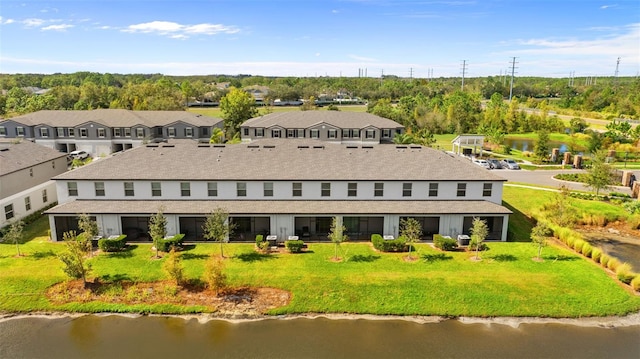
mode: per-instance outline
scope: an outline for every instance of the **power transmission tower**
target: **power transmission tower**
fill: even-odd
[[[412,79],[413,77],[413,70],[412,66],[409,70],[409,76],[410,74],[409,78]]]
[[[573,72],[570,72],[569,76],[569,80],[568,87],[573,87],[574,85],[575,71],[571,71]]]
[[[516,57],[514,57],[512,58],[511,67],[511,77],[510,86],[509,101],[511,101],[513,93],[513,88],[514,78],[516,66]]]
[[[464,89],[464,81],[467,68],[467,65],[466,60],[462,60],[462,69],[461,67],[462,72],[462,76],[461,91],[465,90]]]
[[[617,60],[615,73],[614,77],[614,81],[617,85],[618,79],[619,69],[620,59],[622,58],[618,57]]]

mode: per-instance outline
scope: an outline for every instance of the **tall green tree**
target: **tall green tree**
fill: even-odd
[[[534,146],[534,153],[536,157],[540,161],[545,161],[549,153],[549,133],[546,129],[542,129],[537,132],[538,138]]]
[[[479,219],[481,218],[474,217],[473,219],[472,226],[470,230],[471,234],[470,239],[470,246],[475,249],[475,259],[478,260],[480,259],[479,255],[479,251],[483,244],[483,243],[488,235],[489,231],[487,226],[486,221]]]
[[[595,191],[597,196],[601,190],[608,190],[613,182],[613,168],[610,164],[606,163],[606,155],[605,151],[598,151],[592,158],[591,167],[587,170],[586,183],[588,187]]]
[[[153,241],[155,248],[155,257],[159,259],[159,241],[163,239],[166,236],[167,232],[166,228],[167,224],[167,219],[163,213],[163,208],[159,208],[157,212],[150,217],[149,224],[149,233]]]
[[[345,233],[347,228],[339,221],[337,217],[333,217],[332,221],[328,235],[329,240],[334,244],[334,260],[340,260],[340,257],[338,255],[338,249],[341,243],[346,241],[349,239]]]
[[[19,257],[22,255],[20,251],[20,247],[19,246],[22,239],[24,224],[24,222],[20,221],[15,221],[9,225],[8,230],[3,236],[3,240],[10,243],[14,243],[16,247],[17,255]]]
[[[221,208],[217,208],[212,212],[210,213],[202,227],[204,233],[203,235],[206,240],[211,240],[220,243],[220,253],[222,258],[224,258],[223,246],[224,242],[228,240],[229,237],[232,233],[235,226],[229,220],[229,212],[225,209]]]
[[[224,119],[225,133],[231,138],[235,133],[239,131],[240,125],[245,121],[256,116],[257,115],[257,111],[254,98],[247,92],[237,88],[231,88],[229,92],[220,100],[220,108],[222,112],[222,118]]]
[[[414,218],[407,218],[400,221],[400,236],[404,237],[408,245],[409,251],[408,258],[412,259],[411,251],[412,251],[413,244],[419,242],[421,238],[423,233],[421,224]]]

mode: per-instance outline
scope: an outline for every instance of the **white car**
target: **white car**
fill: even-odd
[[[83,160],[89,157],[89,153],[83,150],[77,150],[69,153],[69,158]]]
[[[489,162],[483,159],[474,159],[473,162],[475,164],[482,167],[487,169],[491,169]]]

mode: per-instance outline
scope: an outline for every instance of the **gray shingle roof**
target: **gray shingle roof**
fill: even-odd
[[[503,181],[503,179],[459,156],[454,156],[434,149],[418,146],[377,145],[373,146],[352,146],[322,142],[312,140],[272,139],[220,147],[190,143],[161,144],[141,146],[60,175],[54,179],[75,180],[355,180],[478,181]]]
[[[308,201],[304,200],[294,201],[203,201],[108,201],[77,200],[59,205],[47,211],[48,214],[68,214],[73,215],[81,213],[122,214],[139,214],[156,213],[162,206],[164,214],[204,214],[209,213],[217,208],[224,208],[232,214],[256,215],[261,214],[358,214],[378,215],[391,214],[467,214],[471,215],[482,214],[508,214],[512,213],[507,208],[487,201]]]
[[[34,166],[38,164],[66,156],[65,154],[45,146],[39,145],[29,141],[22,141],[18,143],[3,141],[0,144],[0,176],[8,174],[16,171]]]
[[[370,126],[378,128],[402,128],[402,125],[394,121],[368,113],[358,112],[328,111],[292,111],[286,112],[273,113],[250,119],[243,123],[242,126],[258,128],[268,128],[274,126],[280,126],[284,128],[307,128],[320,123],[325,123],[340,128],[354,128],[361,129]]]
[[[222,119],[204,116],[197,114],[184,111],[135,111],[120,109],[98,109],[94,110],[71,111],[63,110],[44,110],[12,118],[13,121],[22,123],[29,126],[46,125],[53,127],[72,127],[80,125],[87,122],[95,122],[110,127],[131,127],[137,125],[142,125],[150,127],[155,126],[164,126],[178,121],[182,121],[197,126],[212,126],[222,121]]]

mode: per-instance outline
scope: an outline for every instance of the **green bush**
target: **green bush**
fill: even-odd
[[[618,279],[622,282],[626,284],[630,284],[633,279],[635,279],[636,275],[632,270],[631,265],[627,263],[623,263],[616,268],[616,275]]]
[[[611,257],[610,257],[606,254],[603,253],[600,258],[600,263],[602,267],[607,268],[608,266],[608,262],[610,261]]]
[[[258,244],[264,241],[264,236],[262,234],[258,234],[255,239],[256,243],[257,244]]]
[[[178,249],[182,246],[183,242],[184,234],[176,234],[175,236],[158,240],[157,242],[158,248],[156,248],[160,251],[164,252],[168,252],[173,248]]]
[[[126,238],[127,236],[123,234],[115,238],[103,238],[98,240],[98,246],[101,251],[106,252],[116,252],[120,251],[126,247]]]
[[[581,253],[585,256],[590,258],[593,250],[593,248],[590,243],[586,242],[585,242],[582,247],[581,249]]]
[[[632,288],[636,291],[640,291],[640,275],[637,275],[630,283]]]
[[[583,246],[586,242],[584,240],[580,239],[576,239],[573,244],[573,248],[576,252],[581,253],[581,251]]]
[[[452,251],[456,249],[458,245],[455,239],[448,237],[443,236],[439,234],[435,234],[433,237],[434,242],[434,246],[442,250],[448,251]]]
[[[373,234],[371,238],[374,248],[380,251],[385,252],[402,252],[406,250],[406,239],[401,236],[396,239],[390,240],[385,240],[381,235],[377,234]]]
[[[616,258],[611,257],[607,264],[607,268],[614,272],[617,272],[618,269],[621,265],[620,261]]]
[[[484,251],[489,250],[489,248],[487,244],[483,242],[484,243],[480,243],[478,251]],[[476,249],[476,244],[472,242],[471,241],[468,247],[468,250],[473,251],[477,250]]]
[[[255,240],[256,244],[256,248],[260,250],[261,251],[266,251],[269,247],[269,242],[265,240],[263,235],[256,235],[256,239]]]
[[[298,253],[302,252],[302,250],[305,244],[302,240],[286,240],[284,243],[287,250],[292,253]]]
[[[600,259],[602,255],[603,254],[601,249],[597,248],[593,248],[591,255],[592,260],[596,263],[600,263]]]

